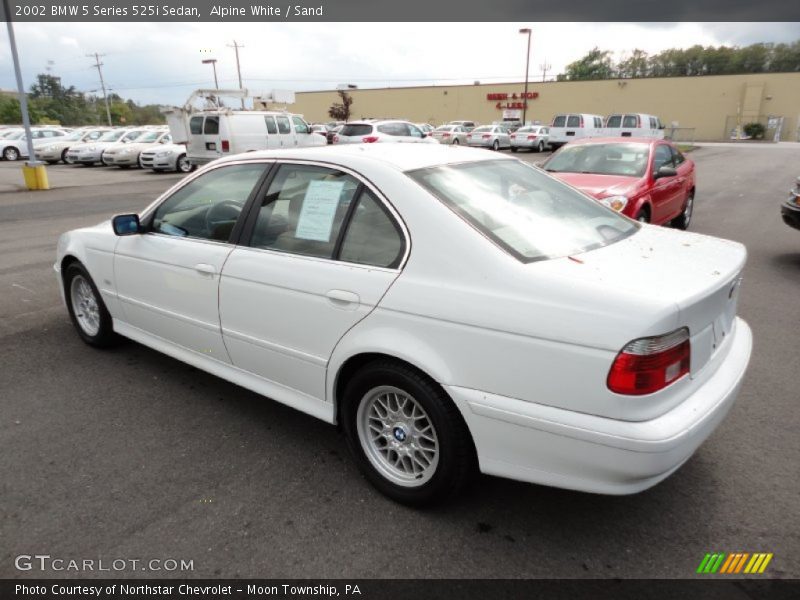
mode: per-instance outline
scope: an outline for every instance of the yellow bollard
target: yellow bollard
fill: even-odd
[[[23,173],[26,186],[29,190],[49,190],[49,182],[46,170],[44,165],[34,165],[26,164],[23,168]]]

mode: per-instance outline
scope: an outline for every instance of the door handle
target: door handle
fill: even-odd
[[[203,263],[199,263],[194,266],[195,271],[203,275],[213,277],[216,273],[216,268],[212,265]]]
[[[360,297],[356,294],[350,291],[334,289],[335,290],[330,290],[326,293],[326,297],[335,305],[340,306],[356,305],[360,303]]]

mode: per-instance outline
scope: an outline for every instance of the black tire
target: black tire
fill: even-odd
[[[20,153],[15,147],[9,146],[4,149],[2,154],[3,158],[9,161],[17,161],[20,157]]]
[[[642,208],[637,215],[636,218],[637,221],[643,223],[650,223],[650,214],[648,209]]]
[[[500,140],[495,140],[492,145],[492,150],[497,151],[498,151],[500,146],[499,141]]]
[[[677,217],[671,221],[671,225],[675,228],[682,230],[687,230],[692,220],[694,201],[694,190],[690,190],[683,207],[682,213]]]
[[[49,165],[55,165],[60,161],[53,160],[50,160],[46,161]]]
[[[176,172],[185,173],[191,173],[194,169],[194,165],[191,164],[185,154],[181,154],[176,160],[176,166],[175,168]]]
[[[68,164],[67,158],[68,148],[66,148],[62,151],[61,156],[61,162],[65,163],[63,164]]]
[[[471,436],[460,412],[440,386],[428,377],[408,365],[388,359],[381,359],[368,364],[355,374],[346,386],[340,413],[342,425],[349,447],[359,468],[372,485],[388,497],[400,503],[413,506],[430,505],[444,500],[458,493],[469,481],[476,470],[477,459]],[[423,417],[418,416],[414,422],[430,423],[436,440],[435,465],[420,485],[408,480],[406,485],[400,485],[381,472],[373,461],[382,462],[360,439],[358,421],[364,417],[358,413],[360,405],[369,406],[370,400],[385,387],[395,388],[408,395],[425,412]],[[419,430],[411,428],[399,438],[397,426],[390,431],[385,427],[385,436],[396,438],[398,445],[406,444],[413,448],[420,443],[416,434]],[[387,440],[377,435],[376,445],[384,444],[384,449],[396,439]],[[399,461],[401,455],[394,453]],[[388,420],[401,417],[387,417]]]
[[[543,152],[544,148],[544,145],[542,141],[540,141],[537,146],[536,152],[539,153]]]
[[[82,264],[74,261],[66,269],[63,275],[64,287],[66,302],[70,318],[82,340],[89,345],[97,347],[109,347],[117,343],[120,338],[113,330],[112,319],[92,279]],[[73,302],[72,288],[78,277],[87,283],[93,295],[98,311],[98,326],[96,331],[89,330],[82,324]]]
[[[452,145],[460,145],[460,143],[458,139],[456,139],[458,138],[454,139]]]
[[[516,153],[518,152],[518,148],[513,146],[511,147],[511,151],[512,153]]]

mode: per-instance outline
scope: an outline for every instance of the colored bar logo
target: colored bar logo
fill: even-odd
[[[763,574],[773,557],[773,553],[720,553],[706,553],[696,572],[700,574]]]

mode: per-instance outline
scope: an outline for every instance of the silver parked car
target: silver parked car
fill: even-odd
[[[344,125],[339,133],[333,136],[333,144],[368,143],[383,142],[396,143],[438,143],[435,139],[428,137],[414,124],[406,121],[394,120],[367,120],[348,123]]]
[[[540,152],[550,148],[549,143],[549,127],[536,125],[538,126],[527,126],[517,129],[514,133],[510,134],[511,148],[512,152],[516,152],[520,149],[527,149],[531,151]]]
[[[458,120],[454,121],[450,121],[447,125],[451,125],[462,126],[467,132],[471,132],[478,125],[476,122],[467,120]]]
[[[68,135],[58,138],[53,138],[53,141],[35,147],[34,153],[37,160],[45,161],[51,164],[55,164],[60,161],[67,163],[67,154],[70,147],[75,144],[91,142],[97,140],[111,129],[108,128],[98,128],[94,129],[82,129],[74,131]]]
[[[463,126],[457,125],[443,125],[431,132],[430,136],[438,141],[442,144],[448,144],[452,145],[467,144],[468,131]]]
[[[196,167],[188,161],[186,154],[186,146],[182,144],[166,144],[149,148],[142,151],[139,156],[139,163],[142,168],[148,168],[157,172],[170,171],[174,171],[182,173],[189,173]]]
[[[469,134],[467,141],[469,146],[485,147],[494,150],[511,147],[510,137],[507,129],[498,125],[488,125],[475,128]]]

